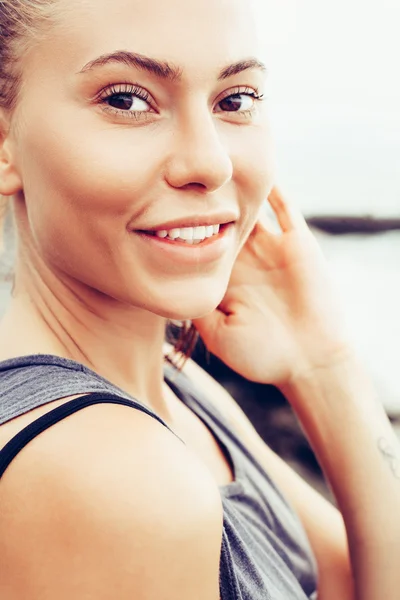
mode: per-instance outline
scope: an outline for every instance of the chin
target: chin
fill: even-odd
[[[221,302],[225,294],[226,287],[217,289],[214,285],[212,290],[205,285],[197,289],[194,286],[185,293],[174,293],[162,298],[162,302],[153,305],[150,309],[154,313],[167,319],[179,321],[196,319],[204,316],[216,309]]]
[[[218,307],[219,302],[208,301],[205,299],[196,299],[195,301],[184,303],[180,301],[174,304],[168,302],[169,306],[164,305],[159,314],[167,319],[179,321],[190,320],[200,318],[210,313]]]
[[[200,306],[183,308],[179,308],[163,313],[163,317],[169,320],[176,321],[188,321],[200,318],[205,316],[210,313],[217,308],[218,305],[212,304],[205,305],[205,302]]]

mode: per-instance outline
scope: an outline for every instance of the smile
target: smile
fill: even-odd
[[[234,240],[235,225],[231,222],[218,225],[197,226],[176,228],[168,230],[164,229],[148,230],[136,230],[136,239],[140,240],[143,250],[147,248],[154,260],[154,251],[162,258],[163,269],[169,261],[174,272],[179,264],[190,266],[210,263],[220,260],[232,247]]]
[[[218,224],[216,225],[191,227],[175,228],[168,230],[146,231],[147,235],[152,235],[158,238],[188,244],[190,245],[199,244],[206,240],[218,235],[222,226]]]

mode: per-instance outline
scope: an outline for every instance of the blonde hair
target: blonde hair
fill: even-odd
[[[54,4],[53,0],[0,0],[0,108],[10,113],[16,106],[21,85],[21,57],[33,41],[43,29],[43,24],[48,21]],[[9,213],[10,199],[0,195],[0,259],[3,260],[5,245],[5,234],[6,218]]]
[[[43,31],[43,27],[53,14],[54,0],[0,0],[0,107],[11,110],[16,106],[21,82],[21,72],[20,67],[21,57],[35,38]]]

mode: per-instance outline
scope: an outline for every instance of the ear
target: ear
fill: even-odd
[[[22,182],[17,168],[15,146],[10,126],[9,119],[2,109],[0,109],[0,195],[11,196],[15,194],[22,189]]]

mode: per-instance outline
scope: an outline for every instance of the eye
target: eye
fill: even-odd
[[[216,112],[247,113],[251,112],[254,110],[256,102],[262,100],[264,97],[254,90],[248,89],[242,91],[236,91],[226,96],[218,102]]]
[[[101,91],[99,98],[99,102],[103,105],[103,109],[118,115],[137,116],[144,115],[145,113],[154,112],[151,103],[151,95],[145,90],[135,85],[124,83],[110,86]]]
[[[236,94],[227,97],[219,103],[220,111],[233,112],[247,111],[252,109],[255,102],[254,98],[248,95],[244,94]]]
[[[130,93],[121,93],[117,94],[114,94],[105,99],[107,105],[118,110],[126,111],[143,112],[147,112],[150,108],[148,103],[143,99]]]

